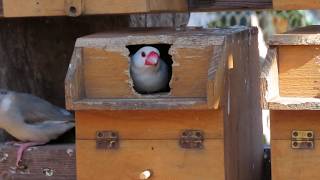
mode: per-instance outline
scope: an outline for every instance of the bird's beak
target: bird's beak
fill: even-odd
[[[147,55],[147,57],[145,61],[145,65],[151,65],[156,66],[158,63],[159,57],[158,53],[157,53],[153,51],[151,52]]]

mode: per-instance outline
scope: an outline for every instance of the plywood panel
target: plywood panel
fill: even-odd
[[[291,148],[291,141],[287,140],[272,140],[271,145],[272,151],[271,149],[272,171],[272,180],[316,180],[320,179],[319,167],[320,165],[320,141],[318,140],[315,141],[315,149],[311,150],[295,150]]]
[[[287,96],[310,97],[320,97],[320,46],[280,46],[278,52],[279,50],[279,74],[280,92],[280,96]]]
[[[201,49],[197,48],[181,48],[174,50],[176,51],[173,55],[174,64],[173,65],[173,74],[172,79],[170,84],[171,86],[171,95],[179,97],[206,97],[207,93],[208,69],[209,63],[209,59],[211,59],[213,55],[213,47],[209,46]]]
[[[128,64],[129,59],[120,53],[107,51],[103,49],[93,48],[84,48],[83,51],[84,74],[85,88],[86,98],[100,98],[107,97],[105,98],[118,97],[131,97],[134,95],[131,87],[129,83],[129,62]]]
[[[182,110],[178,111],[76,111],[76,125],[77,129],[76,133],[77,139],[95,139],[96,131],[101,130],[113,130],[118,131],[121,139],[178,139],[183,129],[199,129],[205,131],[205,138],[223,138],[223,120],[222,111],[204,110],[185,111]]]
[[[315,138],[316,138],[320,139],[320,111],[307,111],[309,110],[301,111],[295,111],[290,110],[286,111],[271,111],[270,117],[271,121],[271,139],[291,139],[291,136],[292,130],[313,130],[315,133]]]
[[[224,163],[223,140],[205,140],[204,144],[205,148],[201,150],[189,150],[181,149],[176,140],[136,140],[120,141],[120,149],[111,151],[99,150],[95,150],[95,141],[85,140],[79,140],[77,143],[77,176],[79,180],[85,180],[89,179],[94,180],[109,179],[107,180],[131,179],[129,180],[139,179],[139,174],[146,169],[150,169],[153,173],[152,179],[157,180],[199,180],[197,179],[206,180],[224,180]]]

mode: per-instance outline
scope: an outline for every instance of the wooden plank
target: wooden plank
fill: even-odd
[[[85,180],[89,179],[94,180],[106,179],[110,180],[127,179],[139,179],[139,174],[145,170],[153,171],[151,179],[158,180],[170,179],[185,180],[193,180],[198,179],[209,180],[213,177],[217,180],[225,180],[224,165],[224,161],[223,140],[204,140],[204,149],[198,150],[183,149],[179,147],[177,140],[126,140],[120,141],[120,146],[118,150],[113,150],[109,151],[96,149],[95,141],[89,140],[77,140],[77,176],[79,180]]]
[[[96,138],[96,131],[107,130],[111,130],[118,131],[121,139],[134,139],[138,140],[145,139],[178,139],[183,129],[200,129],[204,131],[206,138],[223,138],[223,115],[221,111],[205,110],[200,111],[76,111],[76,125],[77,129],[76,133],[77,139],[83,140],[94,139]]]
[[[263,63],[260,77],[261,79],[261,89],[260,87],[261,95],[261,104],[264,109],[268,109],[268,102],[272,99],[279,97],[279,84],[278,63],[278,57],[277,48],[275,47],[270,47],[268,50],[266,58],[264,63]]]
[[[158,96],[160,97],[147,98],[125,99],[85,99],[73,101],[73,103],[70,109],[75,110],[163,110],[178,109],[182,110],[183,109],[187,110],[196,109],[208,109],[207,102],[206,98],[169,98]]]
[[[167,12],[174,11],[187,11],[187,4],[185,0],[134,0],[136,1],[128,0],[124,0],[120,1],[114,0],[57,0],[53,1],[49,0],[3,0],[4,17],[18,17],[41,16],[63,16],[67,15],[72,16],[78,16],[84,14],[88,15],[97,14],[124,14],[137,13],[158,12],[163,11]]]
[[[0,0],[0,17],[3,16],[3,0]]]
[[[272,110],[270,114],[271,124],[271,139],[276,140],[287,140],[291,139],[291,134],[293,130],[313,130],[315,135],[315,139],[320,139],[320,123],[319,119],[320,115],[320,111],[310,111],[306,110],[302,111],[289,111],[291,110],[282,111]]]
[[[275,180],[289,180],[287,179],[294,180],[315,180],[320,178],[319,172],[320,160],[319,158],[320,154],[319,147],[320,141],[318,140],[315,141],[315,149],[311,150],[295,150],[291,148],[291,140],[271,140],[272,151],[271,155],[272,163],[272,179]]]
[[[34,147],[30,148],[24,152],[22,163],[27,167],[24,169],[18,169],[15,167],[16,155],[17,148],[16,147],[1,145],[0,148],[0,179],[23,180],[31,179],[34,180],[45,180],[49,179],[62,180],[76,180],[75,159],[75,149],[74,145],[70,144],[64,145],[49,145]]]
[[[291,31],[289,31],[283,34],[277,34],[270,37],[268,43],[270,45],[320,45],[319,41],[320,37],[319,33],[320,31],[320,26],[318,25],[311,25],[313,26],[308,26],[300,28],[295,29]]]
[[[82,66],[83,64],[82,49],[80,48],[75,48],[72,56],[71,60],[66,77],[65,82],[65,95],[66,107],[69,109],[73,109],[73,101],[79,99],[84,96],[85,92],[84,93],[83,72]]]
[[[319,9],[320,7],[320,2],[316,0],[303,0],[305,1],[297,0],[273,0],[273,8],[277,10],[288,10],[305,9]]]
[[[226,10],[232,10],[251,9],[271,9],[272,7],[272,0],[189,0],[189,7],[191,11],[206,11]]]
[[[279,66],[279,76],[280,96],[295,97],[307,97],[320,98],[320,79],[319,81],[320,74],[320,55],[319,57],[320,50],[320,46],[312,46],[279,46],[278,49],[279,58],[278,62]]]
[[[271,99],[268,102],[268,109],[275,110],[320,110],[320,99],[318,98],[312,98],[286,97],[279,97]]]
[[[228,66],[226,82],[226,90],[224,98],[225,104],[224,120],[225,140],[225,153],[226,175],[226,180],[256,180],[261,178],[262,160],[263,149],[262,140],[261,107],[259,103],[260,99],[259,88],[259,67],[257,43],[257,29],[252,28],[245,32],[241,32],[229,37],[226,42],[226,56],[233,55],[233,66]]]

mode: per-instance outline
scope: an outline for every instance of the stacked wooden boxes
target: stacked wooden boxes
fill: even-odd
[[[66,99],[68,109],[76,111],[77,178],[81,180],[120,179],[148,179],[163,180],[167,179],[186,180],[256,180],[260,179],[263,156],[261,121],[261,110],[259,102],[259,67],[257,45],[257,32],[255,28],[238,27],[223,29],[186,29],[182,30],[162,29],[151,29],[129,30],[122,32],[96,34],[83,37],[77,40],[73,55],[66,79]],[[139,94],[133,89],[129,69],[131,50],[145,45],[151,45],[157,47],[160,51],[162,56],[166,54],[172,56],[172,77],[170,83],[171,90],[167,93],[144,95]]]
[[[320,156],[319,142],[320,130],[320,66],[320,26],[310,26],[283,34],[273,36],[270,41],[270,46],[263,72],[263,92],[265,92],[265,107],[270,109],[271,139],[271,144],[272,180],[315,180],[320,179],[320,175],[318,171],[320,164],[319,158]]]

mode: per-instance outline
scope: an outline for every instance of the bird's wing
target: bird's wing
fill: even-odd
[[[15,93],[13,97],[13,105],[17,106],[20,111],[20,112],[23,117],[25,122],[29,124],[33,124],[42,123],[46,121],[55,121],[70,122],[74,121],[74,118],[72,114],[67,111],[63,109],[53,105],[46,101],[38,97],[29,94],[21,93]]]

